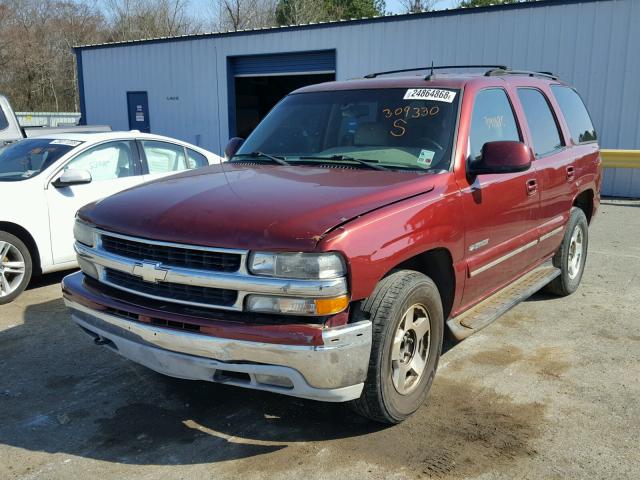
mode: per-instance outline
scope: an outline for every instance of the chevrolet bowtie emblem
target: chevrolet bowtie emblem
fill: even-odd
[[[168,274],[168,270],[161,267],[162,263],[148,262],[144,262],[135,264],[132,270],[132,274],[136,276],[140,277],[146,282],[153,283],[157,283],[165,280]]]

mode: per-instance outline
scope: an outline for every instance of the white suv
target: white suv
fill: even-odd
[[[193,145],[166,137],[132,131],[124,132],[60,134],[22,140],[0,149],[0,305],[12,301],[25,289],[32,275],[74,268],[76,261],[73,245],[73,227],[75,212],[86,204],[156,178],[184,170],[197,168],[220,162],[219,156]]]

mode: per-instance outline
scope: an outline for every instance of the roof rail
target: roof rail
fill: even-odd
[[[431,70],[431,74],[424,78],[429,78],[433,73],[434,70],[456,69],[471,68],[488,68],[493,69],[489,71],[497,70],[508,71],[507,67],[503,65],[457,65],[439,66],[435,66],[432,64],[431,66],[412,68],[394,70],[372,73],[365,75],[364,78],[371,79],[382,75],[425,70]]]
[[[558,80],[558,76],[551,72],[545,71],[512,70],[505,68],[496,68],[486,71],[484,76],[518,75],[527,75],[531,77],[538,77],[549,78],[554,80]]]

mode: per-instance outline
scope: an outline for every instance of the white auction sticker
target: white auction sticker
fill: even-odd
[[[54,140],[50,142],[50,144],[59,145],[64,145],[68,146],[75,147],[81,144],[83,142],[79,141],[69,140],[59,139],[61,140]]]
[[[418,88],[408,89],[404,96],[404,100],[428,100],[452,103],[456,96],[456,92],[440,89]]]

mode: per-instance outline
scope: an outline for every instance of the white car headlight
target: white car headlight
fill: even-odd
[[[346,269],[345,264],[341,256],[336,253],[270,253],[256,252],[251,255],[249,264],[249,268],[252,273],[256,275],[269,276],[281,278],[300,279],[329,279],[343,277],[346,273]]]
[[[88,246],[93,247],[95,243],[95,231],[93,227],[86,223],[76,218],[74,225],[73,231],[75,240],[80,243]]]

